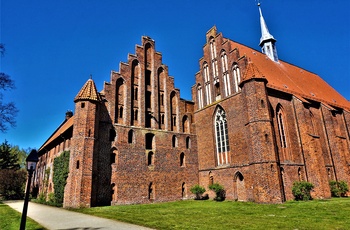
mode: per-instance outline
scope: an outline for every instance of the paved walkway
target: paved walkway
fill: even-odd
[[[44,227],[51,230],[57,229],[58,230],[94,230],[101,229],[105,230],[109,229],[128,230],[145,230],[149,229],[149,228],[116,221],[111,220],[93,216],[66,210],[62,208],[58,208],[39,204],[30,202],[28,206],[27,216],[28,216],[40,224]],[[22,213],[24,201],[7,201],[3,203]]]

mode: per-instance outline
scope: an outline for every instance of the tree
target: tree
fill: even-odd
[[[14,127],[16,123],[15,118],[18,112],[18,110],[15,105],[14,102],[6,102],[8,103],[3,102],[3,95],[2,91],[5,91],[10,89],[14,89],[15,87],[14,81],[10,78],[10,76],[2,72],[0,72],[0,131],[5,133],[8,129],[8,124],[12,127]],[[0,55],[4,57],[5,49],[4,44],[0,43]]]
[[[0,146],[0,199],[18,199],[23,198],[27,172],[26,171],[23,166],[27,154],[24,150],[20,150],[18,146],[12,146],[5,140]]]
[[[12,150],[12,146],[5,140],[0,146],[0,169],[11,169],[16,170],[20,169],[20,166],[19,159],[18,155],[13,152]]]
[[[1,169],[0,172],[0,200],[3,199],[7,200],[18,199],[23,199],[24,195],[25,185],[26,181],[27,173],[25,169],[16,170],[12,169]]]

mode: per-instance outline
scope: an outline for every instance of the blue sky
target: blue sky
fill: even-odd
[[[9,74],[17,85],[15,90],[5,92],[4,101],[14,101],[20,111],[17,117],[17,126],[6,133],[0,133],[0,143],[7,139],[10,144],[18,145],[22,148],[39,148],[63,120],[66,110],[74,110],[73,99],[91,74],[99,90],[102,90],[103,81],[109,82],[111,70],[119,71],[119,62],[127,60],[127,54],[135,52],[135,45],[141,43],[141,36],[146,35],[152,37],[156,42],[156,49],[163,54],[163,63],[169,66],[169,74],[175,78],[175,86],[180,89],[182,99],[191,99],[191,87],[194,83],[194,75],[199,69],[198,61],[202,55],[202,48],[205,43],[205,34],[214,24],[225,37],[259,50],[260,33],[259,14],[256,0],[223,0],[219,1],[205,0],[200,1],[180,0],[175,1],[113,0],[0,0],[0,42],[5,44],[6,52],[0,63],[0,71]],[[316,73],[346,98],[350,100],[350,0],[261,0],[263,14],[271,33],[277,40],[277,51],[280,59]]]

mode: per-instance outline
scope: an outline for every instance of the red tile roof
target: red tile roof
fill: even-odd
[[[249,62],[245,72],[241,81],[241,83],[247,81],[254,78],[255,79],[257,79],[258,78],[267,80],[266,79],[263,75],[255,65],[253,62]]]
[[[84,85],[75,98],[74,101],[75,102],[78,100],[85,100],[100,101],[101,99],[96,87],[96,86],[93,80],[91,79],[89,79]]]
[[[292,94],[302,100],[307,99],[320,102],[327,105],[327,104],[350,111],[350,102],[341,95],[319,76],[313,73],[301,68],[283,61],[275,62],[271,60],[264,54],[251,48],[230,40],[232,49],[238,48],[241,56],[245,55],[255,66],[258,70],[268,81],[267,87]]]

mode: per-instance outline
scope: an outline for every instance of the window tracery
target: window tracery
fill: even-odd
[[[225,111],[221,108],[219,107],[216,112],[215,117],[215,129],[216,145],[217,159],[218,165],[222,165],[227,164],[229,163],[228,158],[228,153],[230,149],[229,146],[228,129],[226,115]]]

